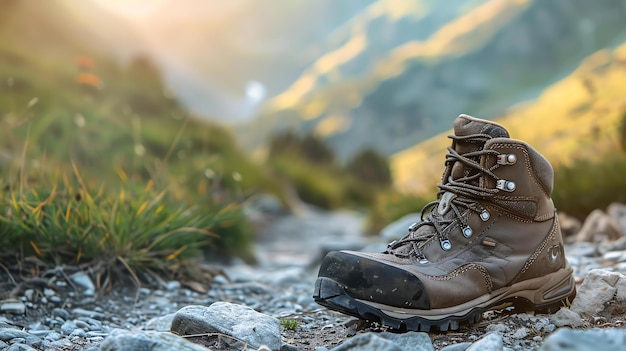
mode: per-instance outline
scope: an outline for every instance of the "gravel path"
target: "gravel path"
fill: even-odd
[[[326,212],[310,209],[297,216],[283,215],[258,224],[260,229],[257,246],[258,264],[253,266],[238,262],[225,266],[210,266],[217,274],[209,289],[176,281],[164,282],[159,289],[137,288],[131,284],[119,287],[103,296],[98,295],[90,277],[86,272],[74,272],[60,268],[42,279],[25,283],[13,300],[7,297],[7,292],[14,287],[6,273],[0,273],[0,350],[99,350],[102,343],[113,330],[168,330],[177,311],[186,306],[209,306],[216,302],[226,302],[247,307],[283,321],[280,336],[283,342],[302,350],[321,350],[332,349],[358,337],[383,336],[385,329],[320,307],[311,297],[319,261],[325,252],[335,249],[359,249],[365,247],[370,251],[381,251],[386,245],[380,238],[366,237],[361,233],[362,215],[352,212]],[[520,314],[491,313],[485,314],[483,321],[455,332],[428,334],[430,348],[436,350],[457,348],[463,350],[473,343],[489,341],[489,335],[498,335],[501,346],[516,350],[537,350],[556,329],[559,322],[552,317]],[[608,271],[626,273],[626,236],[591,243],[574,241],[565,248],[579,282],[593,269],[602,268]],[[626,312],[625,302],[614,297],[604,305],[612,305],[610,312],[604,310],[585,320],[584,328],[593,326],[623,331]],[[238,349],[214,342],[207,345],[214,349]],[[598,281],[614,281],[604,273]],[[617,276],[612,285],[620,281]]]

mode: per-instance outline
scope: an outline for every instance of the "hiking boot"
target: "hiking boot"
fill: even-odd
[[[575,285],[571,268],[565,257],[561,232],[551,194],[553,187],[553,169],[545,158],[525,142],[512,139],[504,128],[496,123],[462,115],[455,120],[452,146],[448,148],[440,190],[436,200],[425,206],[422,212],[422,221],[411,226],[406,236],[389,244],[387,250],[381,253],[366,253],[351,251],[336,251],[328,253],[322,262],[315,286],[314,299],[323,306],[398,329],[430,331],[433,326],[442,331],[459,329],[459,322],[475,323],[486,310],[502,310],[515,312],[530,311],[545,313],[555,312],[575,297]]]

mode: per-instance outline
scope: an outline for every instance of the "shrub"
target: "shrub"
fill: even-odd
[[[391,171],[387,157],[373,149],[368,148],[357,153],[348,164],[347,169],[351,174],[364,183],[382,186],[389,186],[392,182]]]
[[[582,160],[574,162],[571,166],[560,166],[555,171],[554,190],[552,196],[556,206],[559,210],[582,219],[593,210],[599,208],[604,208],[612,202],[626,202],[626,159],[622,155],[615,153],[597,160]]]
[[[318,137],[311,134],[306,135],[302,137],[291,131],[275,134],[269,141],[269,155],[271,159],[285,155],[300,157],[312,163],[319,164],[333,164],[335,161],[335,153],[331,147]]]

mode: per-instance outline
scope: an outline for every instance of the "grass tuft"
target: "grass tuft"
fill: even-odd
[[[284,319],[280,319],[280,323],[283,329],[292,331],[296,329],[299,323],[297,320],[293,319],[283,318]]]
[[[163,274],[173,274],[172,268],[203,253],[223,247],[223,228],[233,228],[233,221],[242,220],[240,205],[233,202],[220,206],[207,199],[190,204],[175,200],[167,189],[158,190],[151,180],[145,185],[123,180],[119,182],[117,192],[105,191],[103,186],[91,187],[84,182],[76,166],[71,175],[64,174],[55,180],[39,179],[37,183],[22,187],[10,186],[8,191],[0,193],[0,256],[4,260],[12,257],[20,260],[26,257],[35,256],[43,262],[57,265],[70,264],[99,267],[103,276],[122,266],[133,275],[137,272],[157,272]]]

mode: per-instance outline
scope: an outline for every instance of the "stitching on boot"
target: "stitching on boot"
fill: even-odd
[[[548,236],[544,239],[540,245],[533,253],[525,264],[520,272],[517,276],[514,281],[516,281],[519,276],[526,272],[548,245],[548,244],[556,238],[556,230],[558,227],[558,223],[556,219],[553,224],[552,228]]]
[[[536,176],[532,170],[532,165],[530,161],[530,156],[526,148],[522,145],[516,144],[500,143],[496,143],[495,146],[502,147],[511,148],[515,149],[520,150],[525,154],[525,159],[524,157],[526,168],[529,174],[534,181],[541,189],[546,196],[550,197],[551,195],[547,190],[544,185]]]
[[[493,288],[493,284],[489,273],[486,268],[480,265],[473,263],[467,264],[457,268],[451,272],[445,275],[439,276],[424,275],[429,279],[437,281],[445,281],[450,280],[458,276],[471,270],[478,270],[481,274],[483,276],[484,282],[490,292],[491,292]]]

